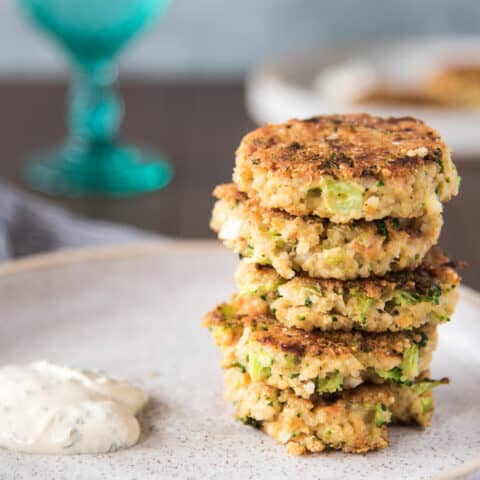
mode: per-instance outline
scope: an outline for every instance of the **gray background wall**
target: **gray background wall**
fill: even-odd
[[[131,73],[189,77],[227,77],[240,75],[254,63],[286,51],[341,41],[383,39],[393,36],[480,32],[480,0],[175,0],[168,15],[129,50],[124,60],[124,69]],[[55,75],[63,72],[63,62],[47,40],[36,33],[19,12],[14,0],[0,0],[0,76],[22,76]]]

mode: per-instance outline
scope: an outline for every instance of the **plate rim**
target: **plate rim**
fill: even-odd
[[[169,241],[133,242],[127,245],[94,246],[90,247],[69,248],[51,252],[39,253],[25,256],[0,263],[0,278],[21,273],[25,273],[79,263],[87,263],[150,255],[175,253],[179,252],[186,253],[198,253],[198,251],[214,251],[222,248],[218,242],[212,239],[186,240],[181,239]]]

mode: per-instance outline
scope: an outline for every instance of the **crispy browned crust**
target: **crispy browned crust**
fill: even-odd
[[[299,272],[295,275],[309,283],[313,282],[328,290],[342,291],[343,290],[359,289],[365,291],[369,297],[375,297],[382,294],[383,289],[387,288],[394,289],[403,289],[411,291],[425,291],[435,286],[453,285],[457,286],[460,284],[461,278],[455,269],[456,265],[446,256],[440,247],[436,246],[431,248],[418,268],[411,270],[410,269],[394,272],[389,272],[385,276],[379,277],[374,276],[366,278],[360,278],[352,280],[345,280],[313,278],[308,275],[304,272]],[[252,264],[251,267],[267,274],[279,276],[272,267],[258,264]]]
[[[435,338],[436,328],[432,326],[427,326],[416,331],[385,333],[367,333],[356,331],[349,332],[333,331],[324,332],[316,331],[307,332],[303,330],[283,326],[273,318],[265,315],[226,315],[221,304],[214,310],[207,314],[204,319],[204,327],[226,327],[232,330],[232,342],[237,341],[247,327],[251,329],[250,340],[282,352],[295,354],[299,356],[322,356],[326,358],[331,358],[358,352],[367,353],[373,357],[401,357],[404,351],[413,343],[421,343],[426,334],[428,338]]]
[[[331,395],[330,398],[318,395],[311,398],[313,402],[323,402],[328,401],[332,403],[337,399],[350,403],[367,403],[374,404],[380,402],[389,405],[393,404],[394,397],[393,396],[391,386],[388,384],[377,385],[367,384],[363,384],[354,389],[347,390]]]
[[[389,118],[382,118],[364,114],[338,115],[319,116],[304,120],[293,119],[281,124],[267,124],[248,134],[244,137],[236,153],[238,161],[249,163],[275,173],[290,177],[293,172],[299,176],[310,178],[323,175],[330,175],[336,178],[353,178],[371,176],[382,179],[406,177],[422,165],[441,162],[447,148],[437,131],[431,128],[421,121],[411,117]]]

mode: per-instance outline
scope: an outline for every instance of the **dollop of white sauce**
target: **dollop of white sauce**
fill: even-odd
[[[136,416],[148,401],[148,397],[144,391],[126,382],[117,381],[94,371],[80,371],[53,364],[45,361],[41,361],[25,365],[8,365],[0,368],[0,447],[22,452],[50,454],[104,453],[131,446],[137,442],[140,435],[140,426]]]

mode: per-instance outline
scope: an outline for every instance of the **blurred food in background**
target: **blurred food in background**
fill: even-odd
[[[340,2],[277,0],[230,2],[219,0],[143,0],[139,1],[59,0],[0,0],[0,23],[3,40],[0,44],[0,121],[3,128],[0,179],[0,259],[54,249],[98,243],[107,244],[146,238],[145,231],[173,238],[211,238],[208,226],[214,185],[230,181],[232,152],[243,135],[261,123],[330,113],[367,112],[381,116],[417,116],[436,128],[451,146],[463,178],[462,195],[444,209],[449,226],[441,241],[454,258],[465,258],[471,266],[464,274],[468,284],[480,286],[480,261],[476,239],[480,234],[471,218],[477,214],[480,149],[477,73],[480,65],[480,3],[473,0],[403,0],[399,2],[345,0]],[[120,119],[118,109],[102,109],[119,103],[100,101],[111,88],[100,89],[90,83],[91,74],[80,77],[83,91],[82,115],[75,114],[75,135],[84,152],[91,144],[83,126],[92,126],[90,111],[102,114],[102,132],[109,132],[114,146],[132,143],[140,149],[167,154],[175,168],[175,181],[160,190],[156,175],[145,175],[154,182],[136,181],[129,168],[126,175],[109,175],[105,164],[115,167],[115,162],[89,162],[91,175],[79,175],[82,169],[76,161],[74,181],[85,184],[83,190],[104,190],[153,191],[119,200],[92,195],[42,198],[27,193],[28,185],[20,175],[30,154],[71,142],[64,119],[67,78],[65,57],[47,36],[39,34],[18,7],[23,4],[46,29],[45,19],[55,20],[56,43],[71,31],[82,31],[73,48],[88,34],[90,24],[102,22],[99,37],[118,48],[117,38],[106,26],[122,25],[121,18],[136,18],[139,22],[120,28],[124,39],[157,17],[147,13],[170,4],[160,22],[150,22],[151,29],[121,55],[119,96],[125,99],[126,113],[119,136],[115,127]],[[107,87],[115,77],[115,67],[107,78]],[[98,55],[100,42],[94,42],[93,54]],[[57,179],[52,182],[57,190],[61,184]],[[62,53],[73,49],[71,41]]]
[[[423,119],[441,131],[456,153],[466,157],[480,154],[480,139],[476,133],[476,126],[480,121],[480,37],[473,36],[457,37],[421,37],[378,45],[372,44],[357,46],[331,47],[279,59],[259,67],[250,76],[247,89],[248,109],[258,123],[283,121],[291,117],[307,117],[319,113],[345,113],[351,111],[365,111],[384,116],[415,116]]]
[[[480,108],[480,57],[478,64],[461,64],[448,66],[433,72],[427,80],[424,86],[424,92],[444,106],[453,107]]]
[[[466,108],[476,109],[480,108],[480,64],[468,64],[463,64],[439,66],[433,69],[412,88],[403,88],[399,85],[376,83],[352,101],[357,104],[368,104],[415,105],[445,108]]]

